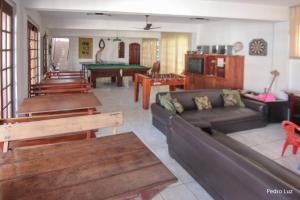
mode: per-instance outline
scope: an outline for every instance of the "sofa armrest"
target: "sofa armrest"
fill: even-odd
[[[151,106],[152,115],[156,118],[157,118],[163,121],[168,121],[170,117],[176,114],[177,113],[174,113],[164,108],[158,104],[157,103],[153,103]]]
[[[267,116],[268,112],[268,105],[266,103],[257,101],[256,100],[246,99],[248,98],[243,98],[243,101],[246,107],[251,109],[262,113],[266,116]]]

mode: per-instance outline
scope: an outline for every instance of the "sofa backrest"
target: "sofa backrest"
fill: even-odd
[[[192,174],[196,175],[196,180],[201,180],[211,188],[212,196],[218,199],[232,199],[257,200],[272,199],[281,200],[285,199],[294,200],[299,199],[300,195],[299,185],[296,181],[300,179],[296,174],[280,166],[276,163],[270,160],[274,166],[269,172],[268,166],[263,165],[266,163],[258,163],[246,158],[220,142],[200,129],[190,124],[179,116],[175,115],[170,119],[170,133],[168,137],[169,152],[182,162],[192,170]],[[271,195],[267,193],[268,190],[277,189],[293,190],[293,194],[282,194]],[[283,179],[282,173],[287,177]]]
[[[220,89],[202,89],[200,90],[180,91],[170,92],[171,96],[174,98],[175,98],[184,106],[185,110],[192,110],[197,109],[196,105],[194,102],[194,98],[197,96],[208,96],[211,102],[213,107],[223,107],[223,100],[221,95],[223,94],[222,90]],[[163,95],[167,93],[165,92],[161,92],[163,93],[158,93],[156,97],[156,103],[159,103],[159,95]]]

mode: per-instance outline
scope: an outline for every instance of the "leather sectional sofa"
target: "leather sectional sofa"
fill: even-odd
[[[222,91],[220,90],[199,90],[197,91],[173,92],[170,94],[179,100],[185,106],[186,110],[196,116],[194,107],[189,101],[196,95],[207,95],[212,99],[214,108],[217,119],[213,119],[211,114],[200,115],[193,117],[188,118],[184,113],[180,115],[170,113],[159,105],[158,101],[152,105],[153,124],[165,133],[167,137],[169,151],[170,155],[180,163],[209,193],[214,199],[221,200],[266,200],[270,199],[275,200],[293,200],[300,199],[300,176],[235,140],[223,133],[222,130],[226,133],[238,130],[242,130],[264,126],[266,124],[265,117],[266,105],[256,102],[250,102],[244,101],[246,108],[238,108],[242,111],[233,110],[233,112],[227,111],[228,121],[225,121],[227,115],[221,114],[222,105],[218,98]],[[240,119],[229,113],[239,114]]]
[[[244,130],[262,127],[268,123],[266,118],[268,109],[266,104],[248,99],[243,99],[244,105],[245,103],[245,108],[237,107],[224,107],[223,102],[222,95],[223,93],[221,89],[204,89],[202,90],[171,92],[171,96],[179,101],[183,106],[185,110],[180,116],[184,119],[190,123],[195,126],[203,129],[208,130],[212,128],[220,131],[224,133],[229,133]],[[166,93],[159,93],[156,97],[156,103],[151,105],[152,115],[152,121],[154,126],[156,127],[166,135],[168,134],[168,129],[169,117],[175,114],[165,109],[160,105],[159,100],[159,95],[163,95]],[[208,96],[212,104],[213,109],[205,110],[199,112],[193,100],[194,96]]]

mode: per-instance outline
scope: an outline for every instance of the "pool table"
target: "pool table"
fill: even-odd
[[[83,67],[86,70],[90,72],[89,75],[90,80],[92,84],[92,87],[96,88],[96,79],[99,77],[111,77],[112,82],[117,82],[117,86],[121,87],[122,85],[123,87],[123,77],[126,76],[132,76],[134,80],[134,75],[137,73],[144,74],[148,73],[146,72],[151,68],[139,65],[132,65],[120,63],[108,63],[100,64],[88,63],[84,64],[82,63]]]

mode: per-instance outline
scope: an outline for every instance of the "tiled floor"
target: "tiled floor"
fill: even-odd
[[[179,181],[176,183],[170,186],[155,197],[154,200],[208,200],[213,199],[179,164],[169,156],[166,141],[166,137],[151,124],[151,110],[142,110],[141,99],[138,103],[134,102],[134,94],[132,82],[126,78],[124,87],[116,87],[115,85],[111,85],[108,79],[98,82],[98,88],[93,91],[101,101],[103,105],[98,109],[102,112],[122,111],[124,115],[124,125],[120,128],[119,132],[133,131],[157,156],[177,177]],[[297,172],[296,166],[300,161],[299,153],[297,156],[292,156],[289,148],[285,157],[281,158],[280,156],[280,152],[285,135],[278,124],[273,124],[264,128],[230,134],[232,137],[246,144],[252,148],[259,151],[269,157]],[[152,91],[151,102],[153,102],[155,94],[159,91],[166,91],[168,87],[155,87]],[[98,136],[102,136],[110,134],[110,130],[103,130],[99,132]]]

